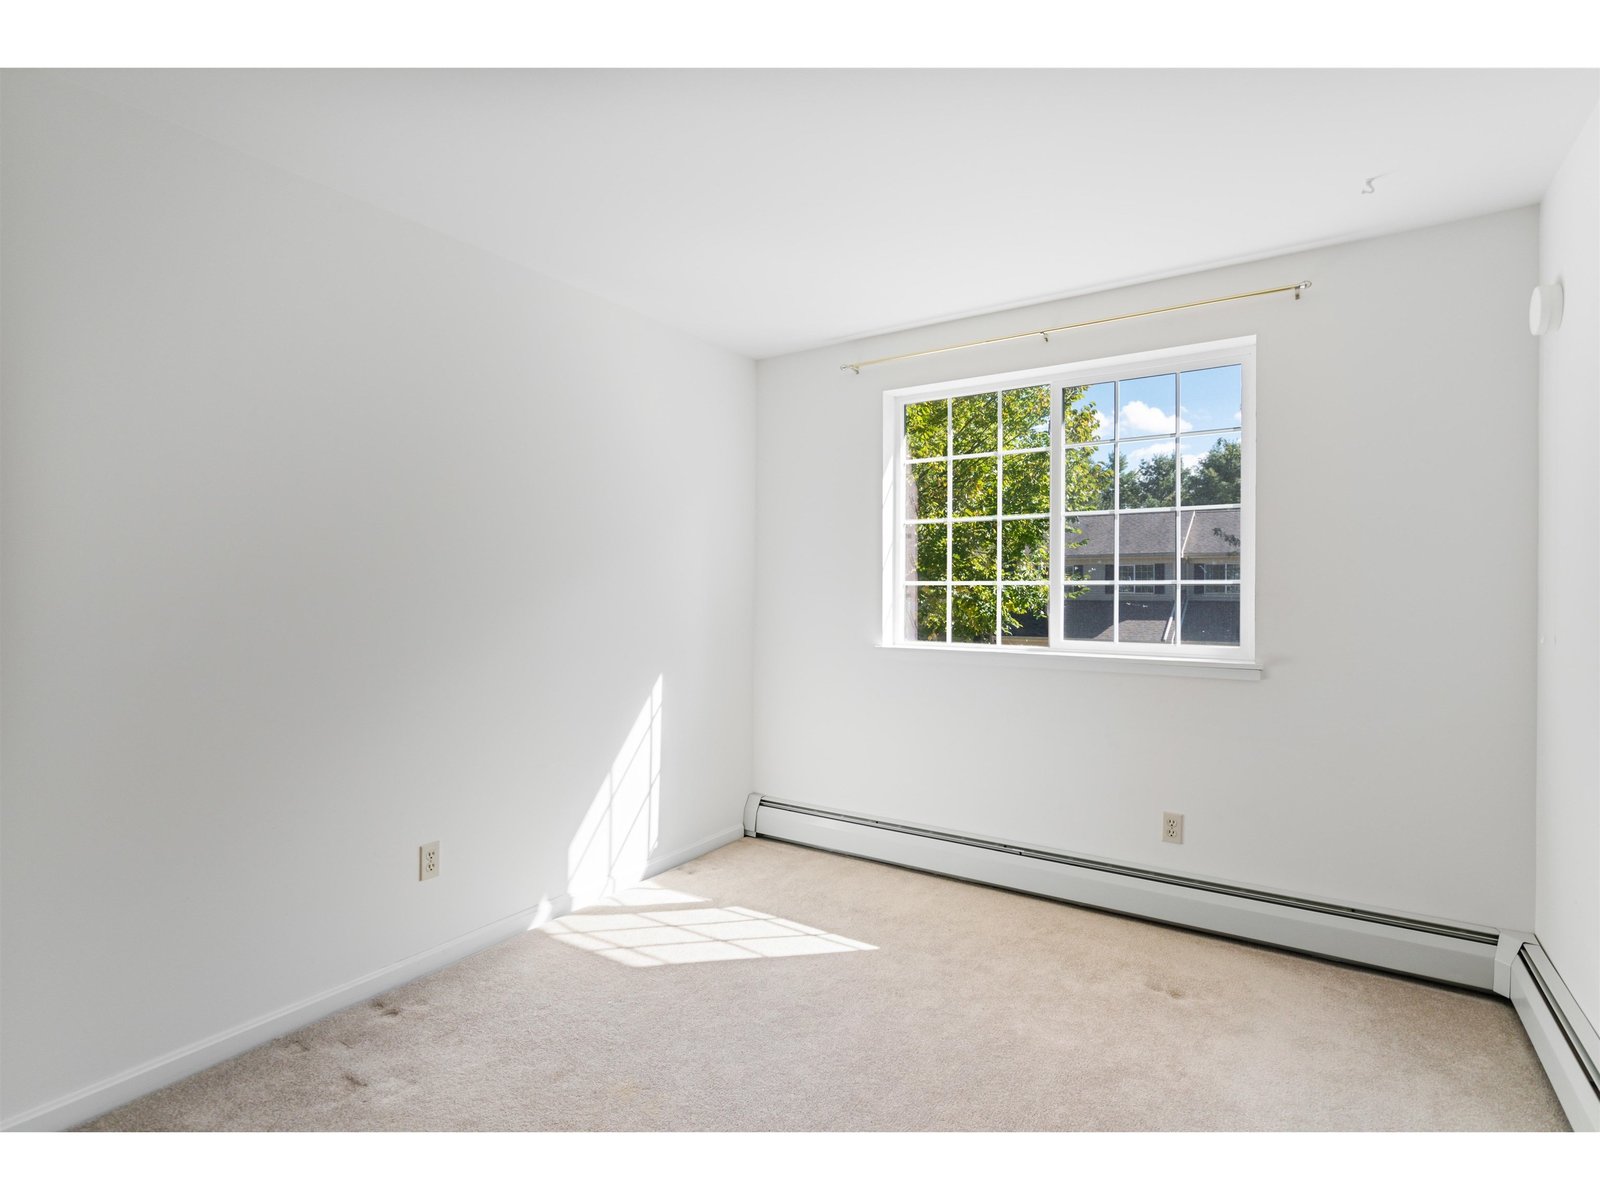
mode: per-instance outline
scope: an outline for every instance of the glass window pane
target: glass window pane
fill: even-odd
[[[1006,586],[1001,589],[1001,642],[1010,645],[1048,645],[1048,586]]]
[[[1063,637],[1069,640],[1111,641],[1113,634],[1113,587],[1109,585],[1066,586],[1063,593]]]
[[[1009,520],[1002,523],[1001,544],[1001,578],[1007,580],[1048,580],[1049,519],[1037,519]]]
[[[1206,430],[1236,428],[1242,425],[1242,368],[1237,364],[1181,373],[1180,395],[1180,430]]]
[[[905,620],[907,636],[914,641],[945,642],[947,588],[940,586],[916,586],[906,588],[907,607]]]
[[[947,454],[948,436],[947,420],[948,400],[941,399],[905,405],[904,414],[904,430],[906,441],[906,454],[909,459],[923,459],[940,457]]]
[[[1133,581],[1147,587],[1157,581],[1175,579],[1176,536],[1178,516],[1173,513],[1132,512],[1121,514],[1118,519],[1118,537],[1121,577],[1125,581]],[[1190,516],[1203,514],[1183,514],[1186,522]]]
[[[1117,425],[1119,439],[1175,433],[1176,391],[1176,374],[1167,374],[1120,381],[1118,390]]]
[[[1003,449],[1041,448],[1048,449],[1050,442],[1049,419],[1049,389],[1046,384],[1033,387],[1013,390],[1001,393],[1001,421]]]
[[[1003,514],[1025,515],[1049,512],[1049,451],[1044,451],[1005,455],[1001,457],[1002,494]]]
[[[991,580],[996,579],[997,523],[993,521],[955,522],[951,527],[951,568],[953,580]]]
[[[1113,419],[1115,408],[1115,384],[1108,382],[1094,385],[1066,388],[1062,389],[1062,415],[1063,441],[1069,444],[1108,440],[1113,437]]]
[[[1073,511],[1109,510],[1115,506],[1115,471],[1113,466],[1114,446],[1108,443],[1099,446],[1083,447],[1070,447],[1063,450],[1064,507]]]
[[[990,516],[996,514],[997,457],[956,460],[952,463],[954,516]]]
[[[1181,504],[1187,505],[1238,504],[1241,500],[1241,457],[1240,436],[1237,432],[1179,439],[1182,468]]]
[[[952,399],[952,438],[953,454],[963,454],[991,452],[997,450],[998,424],[998,409],[996,393],[981,394]]]
[[[1079,514],[1067,513],[1063,518],[1064,541],[1062,578],[1066,580],[1111,579],[1114,549],[1115,517],[1110,514]]]
[[[1048,647],[1053,586],[1059,588],[1060,635],[1069,642],[1177,645],[1240,647],[1242,640],[1242,364],[1232,364],[1075,387],[1045,384],[920,401],[901,407],[905,457],[902,557],[907,641]],[[1052,518],[1061,526],[1052,542]]]
[[[1150,587],[1123,585],[1119,587],[1118,608],[1118,641],[1128,643],[1157,643],[1172,644],[1176,641],[1175,584],[1169,583]]]
[[[997,620],[997,588],[992,585],[985,587],[958,586],[951,588],[951,642],[993,644],[996,640]]]
[[[1172,507],[1176,504],[1175,469],[1176,442],[1172,439],[1118,443],[1121,459],[1119,504],[1122,509]]]
[[[1221,587],[1209,585],[1190,585],[1182,584],[1183,604],[1181,631],[1181,643],[1235,646],[1240,645],[1240,599],[1236,591],[1230,595]]]
[[[944,462],[931,462],[912,465],[907,468],[906,485],[905,514],[908,519],[922,519],[945,516],[947,505],[947,478],[948,464]]]
[[[1186,579],[1207,580],[1238,580],[1241,559],[1241,510],[1236,507],[1195,511],[1185,511],[1179,514],[1182,537],[1182,577]]]
[[[907,525],[905,542],[906,558],[906,572],[908,580],[945,580],[946,564],[947,526],[941,522],[936,524]]]

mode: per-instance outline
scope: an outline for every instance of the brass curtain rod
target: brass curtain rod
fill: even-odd
[[[885,356],[841,365],[840,370],[849,370],[858,375],[863,368],[966,349],[1041,336],[1048,343],[1050,335],[1092,326],[1212,305],[1289,292],[1298,300],[1302,292],[1312,286],[1311,281],[1305,280],[1295,284],[1207,299],[1008,335],[978,340],[926,350]]]

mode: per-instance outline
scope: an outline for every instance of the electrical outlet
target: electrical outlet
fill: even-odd
[[[1162,819],[1162,841],[1166,843],[1182,844],[1184,839],[1184,816],[1180,813],[1165,812]]]
[[[422,845],[419,849],[419,882],[438,877],[440,870],[440,850],[438,841]]]

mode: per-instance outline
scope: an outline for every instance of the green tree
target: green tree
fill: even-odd
[[[1090,443],[1101,436],[1101,418],[1096,402],[1091,398],[1087,387],[1064,389],[1062,400],[1063,453],[1063,505],[1066,513],[1111,509],[1114,505],[1116,477],[1110,462],[1110,445],[1076,445],[1072,443]],[[1088,540],[1085,530],[1068,516],[1064,527],[1065,547],[1070,550],[1082,547]],[[1087,589],[1077,588],[1066,593],[1069,599],[1081,598]]]
[[[1147,456],[1131,466],[1125,456],[1122,464],[1120,507],[1124,509],[1171,507],[1175,502],[1175,459],[1172,454]]]
[[[1185,467],[1182,481],[1184,505],[1229,504],[1240,504],[1241,454],[1240,443],[1219,437],[1209,452],[1193,467]]]
[[[945,457],[948,453],[948,401],[942,399],[906,405],[904,416],[907,458],[915,460]]]
[[[1182,503],[1186,505],[1239,504],[1241,469],[1240,443],[1220,436],[1210,450],[1192,466],[1185,465],[1182,472]],[[1132,466],[1125,462],[1121,475],[1121,508],[1126,509],[1172,506],[1175,502],[1175,456],[1170,455],[1151,455]]]

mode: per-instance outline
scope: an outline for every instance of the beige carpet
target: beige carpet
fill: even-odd
[[[1503,1001],[772,842],[745,839],[668,873],[622,901],[518,938],[256,1049],[108,1114],[85,1128],[116,1130],[1561,1130],[1567,1125],[1510,1005]]]

